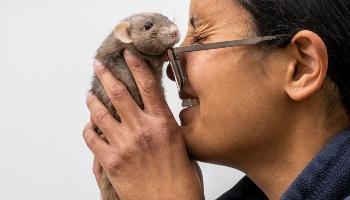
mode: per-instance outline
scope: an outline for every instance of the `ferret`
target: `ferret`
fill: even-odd
[[[99,61],[118,79],[123,82],[134,99],[140,108],[143,109],[144,107],[137,85],[129,69],[123,56],[123,52],[126,48],[136,56],[146,61],[151,70],[163,91],[164,90],[161,84],[162,74],[162,69],[165,59],[166,50],[178,43],[180,38],[177,26],[164,15],[156,13],[140,13],[131,16],[121,21],[114,29],[98,49],[95,58]],[[120,118],[107,95],[100,81],[94,73],[92,83],[92,87],[90,91],[97,96],[115,118],[120,122]],[[101,200],[119,200],[118,196],[104,171],[103,170],[101,178]],[[96,126],[95,128],[98,134],[103,134]]]

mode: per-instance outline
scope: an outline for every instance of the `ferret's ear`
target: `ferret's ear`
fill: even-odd
[[[130,23],[126,22],[120,22],[114,29],[114,33],[115,37],[121,41],[121,42],[126,43],[131,43],[132,41],[132,39],[129,33],[129,27],[131,26]]]

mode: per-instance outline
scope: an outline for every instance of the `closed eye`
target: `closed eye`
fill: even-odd
[[[198,44],[203,44],[203,42],[207,39],[198,35],[194,35],[193,37],[192,35],[191,41],[191,45]]]

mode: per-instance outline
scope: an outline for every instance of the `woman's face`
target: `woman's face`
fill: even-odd
[[[187,98],[191,96],[199,99],[200,104],[184,111],[180,115],[186,144],[192,157],[198,160],[221,164],[230,164],[243,161],[245,156],[258,151],[276,140],[275,132],[287,125],[283,123],[284,118],[282,89],[279,84],[284,77],[278,77],[282,72],[282,68],[274,67],[279,65],[280,60],[279,55],[262,56],[255,46],[246,46],[194,52],[183,54],[182,63],[187,73],[189,81],[185,86],[184,90],[187,94]],[[255,37],[252,22],[247,11],[232,0],[192,0],[190,8],[190,19],[188,31],[182,46],[186,46],[198,43],[208,43]]]

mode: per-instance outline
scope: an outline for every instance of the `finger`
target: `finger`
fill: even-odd
[[[199,182],[201,186],[202,194],[204,194],[204,187],[203,176],[202,171],[197,161],[193,160],[192,161],[193,165],[196,171],[198,179],[199,179]]]
[[[93,165],[93,172],[97,183],[99,188],[101,189],[101,181],[102,171],[103,169],[101,165],[96,158],[94,158]]]
[[[135,101],[130,94],[125,85],[111,74],[106,67],[102,65],[99,61],[95,60],[94,65],[95,72],[98,77],[103,85],[104,89],[105,89],[107,94],[118,113],[118,114],[122,120],[132,120],[137,114],[141,113],[141,110]]]
[[[201,184],[203,185],[203,176],[202,171],[197,161],[193,160],[192,159],[193,166],[194,166],[199,179]]]
[[[170,110],[165,100],[165,98],[160,86],[160,83],[158,83],[154,75],[149,68],[145,62],[138,58],[129,51],[125,50],[124,56],[130,70],[131,71],[139,89],[142,99],[144,103],[145,111],[155,114],[169,114]]]
[[[102,132],[105,136],[109,142],[113,141],[113,137],[115,134],[116,130],[120,127],[120,123],[112,116],[108,110],[96,96],[91,94],[88,94],[87,99],[87,106],[91,114],[91,117],[93,121],[92,125],[96,125]]]
[[[100,162],[100,163],[108,160],[107,156],[107,154],[105,153],[109,151],[109,147],[107,143],[96,134],[98,133],[95,132],[91,123],[88,123],[85,127],[83,133],[83,137],[88,147]]]

